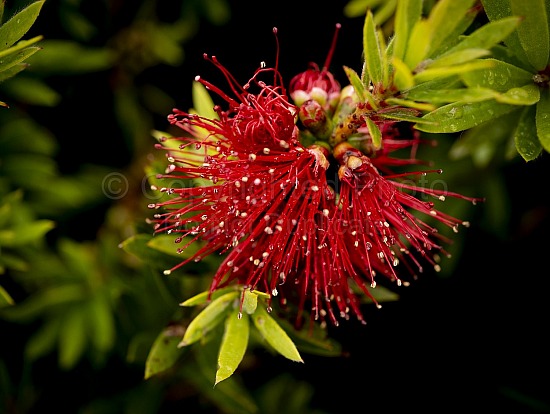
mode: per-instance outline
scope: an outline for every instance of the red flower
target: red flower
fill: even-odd
[[[155,232],[179,233],[177,242],[184,243],[181,250],[199,239],[207,242],[194,256],[165,272],[169,273],[189,262],[216,253],[227,253],[212,282],[211,291],[235,281],[248,288],[264,290],[277,297],[279,286],[284,283],[298,285],[303,292],[300,301],[303,308],[309,290],[328,293],[328,281],[317,277],[317,272],[324,273],[317,251],[319,241],[335,208],[334,191],[327,185],[326,172],[328,165],[325,149],[315,146],[306,149],[298,140],[296,125],[296,107],[289,103],[283,89],[278,86],[268,86],[256,77],[266,69],[259,69],[251,80],[261,91],[256,95],[236,85],[226,70],[212,57],[212,61],[226,74],[237,99],[233,99],[202,79],[197,79],[226,100],[230,108],[227,112],[216,106],[219,119],[209,119],[177,110],[168,119],[187,133],[185,137],[166,138],[167,154],[171,164],[161,178],[209,179],[212,183],[195,187],[160,189],[172,195],[173,199],[150,206],[167,211],[155,215]],[[168,143],[173,140],[182,142],[174,151]]]
[[[351,313],[364,323],[357,288],[377,303],[369,290],[376,286],[376,274],[401,283],[397,270],[399,263],[413,277],[423,269],[422,261],[438,270],[437,253],[447,254],[442,245],[447,241],[420,213],[456,230],[458,226],[467,224],[434,208],[434,202],[418,199],[427,196],[443,200],[446,195],[476,201],[462,195],[425,188],[404,179],[427,172],[399,174],[392,171],[396,166],[425,163],[416,158],[416,149],[422,141],[410,124],[396,122],[368,112],[382,134],[380,147],[374,146],[363,116],[353,117],[353,105],[362,106],[348,86],[343,91],[326,68],[334,45],[321,72],[315,67],[293,78],[289,91],[313,92],[315,88],[337,97],[345,117],[354,121],[348,125],[333,125],[333,119],[344,119],[337,113],[331,117],[332,105],[310,97],[297,107],[289,101],[277,68],[260,67],[244,87],[213,57],[208,59],[220,69],[229,83],[230,95],[201,78],[195,79],[225,100],[228,109],[216,106],[217,117],[212,119],[174,109],[168,120],[183,130],[183,136],[164,139],[159,147],[165,149],[170,165],[160,178],[187,180],[199,185],[160,189],[172,197],[150,207],[163,210],[154,216],[155,232],[177,233],[181,252],[192,243],[203,242],[202,247],[192,256],[166,272],[171,272],[191,261],[215,254],[223,254],[223,260],[211,283],[211,291],[232,283],[278,296],[282,305],[291,303],[297,306],[297,325],[301,325],[301,315],[308,306],[311,310],[311,319],[338,325],[338,318],[347,319]],[[274,76],[271,85],[259,79],[265,74]],[[401,150],[409,150],[404,159],[394,157]]]

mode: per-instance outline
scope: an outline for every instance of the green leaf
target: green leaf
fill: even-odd
[[[113,312],[105,292],[98,292],[90,300],[87,307],[87,315],[91,341],[95,348],[100,352],[104,353],[108,351],[113,347],[116,337],[116,333],[115,322]]]
[[[414,77],[415,83],[419,83],[434,80],[438,78],[447,77],[459,74],[481,72],[482,69],[489,69],[493,67],[493,61],[488,59],[480,59],[457,65],[439,67],[427,68],[415,74]]]
[[[486,23],[469,35],[464,37],[460,42],[449,50],[445,55],[455,52],[473,48],[490,49],[508,37],[520,23],[521,19],[515,16],[510,16],[499,20]]]
[[[512,14],[523,17],[524,19],[517,29],[520,43],[531,65],[537,70],[543,70],[547,65],[550,53],[550,37],[547,12],[545,5],[545,0],[510,0]]]
[[[38,220],[17,225],[8,230],[0,230],[0,246],[12,247],[25,245],[26,244],[31,243],[40,239],[48,232],[55,227],[55,223],[50,220]]]
[[[204,117],[211,119],[218,119],[218,114],[214,110],[214,103],[208,91],[204,85],[199,82],[193,82],[192,87],[192,96],[193,106],[197,114]]]
[[[225,322],[225,328],[218,356],[218,368],[216,372],[215,385],[231,376],[235,371],[241,362],[245,354],[248,344],[250,324],[248,313],[238,314],[235,312],[229,312]]]
[[[243,305],[242,307],[244,312],[248,314],[252,314],[256,311],[258,302],[258,294],[257,294],[253,292],[248,289],[243,290],[244,298]]]
[[[326,330],[318,324],[313,325],[307,329],[298,330],[294,328],[288,320],[280,320],[280,326],[286,331],[297,347],[301,351],[314,355],[333,357],[337,357],[342,356],[342,347],[337,341],[329,337]]]
[[[57,105],[61,100],[61,96],[56,91],[41,80],[27,77],[28,78],[16,78],[4,85],[5,91],[19,100],[19,101],[34,105],[39,105],[47,107],[52,107]]]
[[[496,101],[501,103],[505,103],[515,105],[533,105],[539,101],[540,97],[540,91],[539,87],[533,84],[529,84],[524,86],[512,88],[504,93],[496,96]]]
[[[369,80],[375,85],[377,85],[381,83],[383,79],[382,70],[382,62],[380,45],[377,30],[373,18],[372,12],[368,9],[363,29],[363,49],[365,58],[365,62],[369,79],[364,79],[363,82],[367,86]]]
[[[511,6],[509,0],[481,0],[485,12],[490,21],[495,21],[512,16]],[[515,29],[509,36],[504,39],[504,42],[515,56],[517,57],[519,62],[524,62],[529,67],[528,59],[519,39],[518,33]]]
[[[394,70],[393,75],[394,79],[393,80],[394,85],[401,91],[404,91],[411,88],[415,86],[414,78],[412,73],[408,66],[401,60],[393,56],[392,62],[393,70]]]
[[[35,22],[45,1],[36,1],[12,16],[11,18],[0,27],[0,51],[8,48],[25,35]]]
[[[407,94],[407,98],[417,101],[431,102],[435,104],[456,102],[457,101],[475,102],[493,99],[500,94],[497,92],[488,88],[479,87],[479,88],[444,89],[425,90],[412,90]]]
[[[365,93],[366,91],[365,85],[364,85],[356,71],[351,68],[347,66],[343,66],[343,68],[351,85],[352,85],[359,99],[359,101],[364,102],[366,99]]]
[[[537,132],[535,119],[536,115],[536,105],[532,105],[525,108],[523,111],[514,134],[514,140],[517,151],[522,156],[525,161],[532,161],[541,153],[542,147],[537,136]]]
[[[183,350],[177,346],[183,334],[183,327],[177,325],[173,325],[165,328],[156,338],[148,354],[145,364],[145,368],[144,379],[148,379],[155,375],[172,367],[181,356],[183,354]]]
[[[368,117],[365,118],[367,119],[365,119],[369,133],[372,139],[373,144],[375,149],[379,149],[381,146],[382,135],[380,130],[374,121]]]
[[[541,144],[546,151],[550,152],[550,93],[547,88],[541,95],[541,99],[536,106],[536,124],[537,134]]]
[[[479,48],[469,48],[450,53],[446,53],[428,63],[425,67],[428,68],[437,68],[442,67],[462,64],[467,62],[490,54],[490,50]]]
[[[201,244],[190,237],[180,238],[181,242],[177,243],[178,235],[158,234],[153,237],[147,244],[147,246],[172,256],[178,257],[183,260],[192,257],[201,248]]]
[[[7,306],[14,305],[14,301],[5,289],[1,286],[0,287],[0,308]]]
[[[62,369],[72,369],[82,356],[86,348],[86,332],[87,326],[83,307],[77,305],[73,307],[65,315],[59,331],[59,363]]]
[[[32,65],[34,71],[44,74],[66,75],[73,74],[78,74],[99,71],[111,68],[115,62],[116,57],[113,51],[107,48],[98,48],[82,45],[72,40],[50,39],[52,40],[46,40],[41,43],[43,50],[39,53],[32,57],[29,61]]]
[[[394,33],[395,38],[394,45],[394,50],[393,57],[398,59],[401,61],[404,59],[407,47],[407,43],[411,31],[421,16],[422,10],[422,0],[402,0],[397,2],[397,7],[395,12],[394,25],[395,26]]]
[[[293,361],[299,362],[303,362],[303,361],[295,345],[286,332],[267,312],[264,307],[259,306],[252,317],[255,326],[261,334],[262,336],[273,349],[285,357]]]
[[[516,105],[501,104],[491,100],[478,102],[456,102],[441,107],[429,113],[422,117],[423,120],[432,122],[427,124],[418,124],[414,127],[421,131],[435,133],[451,133],[468,129],[517,109]]]
[[[210,291],[202,292],[186,300],[179,305],[181,306],[190,307],[195,306],[206,303],[210,300],[213,300],[227,293],[236,291],[237,287],[235,286],[231,286],[223,288],[217,289],[213,291],[209,299]]]
[[[228,307],[234,300],[238,298],[239,292],[233,291],[223,295],[214,300],[203,309],[190,323],[186,330],[182,340],[179,344],[180,347],[187,346],[197,341],[216,326],[222,321]]]
[[[493,62],[493,66],[489,69],[478,71],[465,73],[460,76],[465,84],[470,87],[486,87],[501,92],[505,92],[514,87],[519,87],[533,82],[533,74],[525,70],[518,67],[489,57],[485,60]]]

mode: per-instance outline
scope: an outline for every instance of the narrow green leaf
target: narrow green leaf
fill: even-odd
[[[186,330],[182,340],[179,344],[180,347],[187,346],[197,341],[221,322],[224,318],[224,316],[228,307],[238,296],[240,292],[234,291],[223,295],[214,300],[203,309],[190,323]]]
[[[262,306],[259,306],[256,311],[252,316],[254,324],[262,336],[272,348],[285,357],[293,361],[299,362],[303,362],[303,361],[295,345],[286,332],[267,312]]]
[[[40,239],[48,232],[55,227],[55,222],[43,219],[45,220],[38,220],[31,222],[22,223],[8,230],[0,230],[0,246],[15,247],[31,243]]]
[[[218,356],[218,368],[216,372],[215,385],[231,376],[235,371],[241,362],[246,352],[249,336],[250,323],[248,314],[244,313],[240,315],[235,312],[229,312],[225,322],[225,328]]]
[[[525,108],[523,111],[514,134],[514,140],[517,151],[523,158],[526,161],[532,161],[541,153],[542,147],[537,135],[536,122],[535,123],[536,113],[536,105],[532,105]]]
[[[183,353],[183,350],[177,346],[184,332],[183,326],[173,325],[165,328],[156,338],[148,354],[145,365],[144,379],[148,379],[155,375],[167,370],[173,366]]]
[[[43,35],[38,35],[40,36],[35,36],[34,38],[27,40],[22,40],[20,41],[15,45],[7,49],[0,52],[0,59],[5,57],[16,53],[22,50],[43,39]],[[37,47],[40,51],[41,47]]]
[[[456,102],[441,107],[425,115],[422,119],[433,122],[428,124],[419,124],[415,125],[416,129],[426,132],[437,133],[449,133],[466,130],[482,123],[510,112],[518,108],[516,105],[501,104],[492,100],[484,101],[471,103],[467,102]]]
[[[450,53],[447,53],[433,60],[425,66],[428,68],[435,68],[456,65],[462,64],[481,57],[489,55],[490,51],[485,49],[477,48],[469,48]]]
[[[543,70],[547,65],[550,53],[550,36],[548,22],[547,11],[545,5],[545,0],[510,0],[512,14],[523,17],[524,19],[517,29],[519,40],[528,59],[532,66],[537,70]]]
[[[30,56],[31,56],[42,48],[34,47],[29,47],[16,53],[11,54],[3,58],[0,62],[0,71],[4,71],[9,69],[13,66],[26,60]]]
[[[113,312],[105,292],[99,292],[92,298],[91,298],[87,307],[87,314],[89,329],[89,333],[91,341],[95,348],[100,352],[107,352],[113,347],[116,337],[115,322]]]
[[[14,305],[14,301],[6,290],[1,286],[0,287],[0,308],[7,306]]]
[[[373,18],[372,12],[368,9],[363,29],[363,47],[366,65],[369,78],[368,80],[363,78],[363,83],[367,86],[369,80],[375,85],[381,84],[383,78],[382,73],[382,62],[380,45],[377,30]]]
[[[411,88],[415,86],[414,78],[412,73],[408,66],[399,58],[393,57],[392,61],[393,71],[394,69],[393,78],[394,76],[393,83],[400,91],[404,91]]]
[[[243,290],[244,298],[243,305],[242,307],[244,312],[248,314],[253,314],[256,310],[258,302],[258,294],[248,289]]]
[[[409,36],[404,59],[405,64],[412,70],[415,71],[417,67],[427,56],[429,48],[429,42],[430,30],[429,23],[424,19],[419,19],[412,29]]]
[[[210,291],[206,291],[198,294],[186,300],[179,305],[181,306],[190,307],[195,306],[206,303],[209,299]],[[223,295],[230,292],[235,292],[237,288],[236,286],[231,286],[223,288],[217,289],[210,295],[210,300],[214,300]]]
[[[69,312],[65,313],[59,332],[59,363],[62,368],[67,370],[73,368],[78,361],[82,356],[86,348],[87,341],[86,334],[87,326],[83,307],[77,305],[72,307]]]
[[[496,100],[497,102],[515,105],[533,105],[539,101],[540,97],[540,90],[538,86],[533,84],[529,84],[524,86],[512,88],[505,92],[496,96]]]
[[[485,13],[491,22],[512,16],[513,14],[511,9],[510,0],[481,0]],[[504,42],[515,56],[517,57],[519,62],[525,62],[525,64],[529,66],[528,59],[526,54],[520,42],[517,30],[514,30],[509,36],[504,39]]]
[[[417,117],[419,113],[417,110],[399,107],[386,109],[385,108],[384,112],[378,112],[377,115],[378,117],[386,119],[390,119],[400,121],[404,121],[416,123],[419,122],[423,123],[424,122],[433,122],[431,121],[427,121],[422,118]]]
[[[351,68],[347,66],[343,66],[344,72],[345,72],[350,83],[353,87],[358,97],[360,102],[364,102],[366,100],[365,91],[365,86],[356,71]]]
[[[463,64],[443,67],[428,68],[414,75],[415,83],[419,83],[434,80],[438,78],[446,77],[461,74],[480,71],[483,69],[491,69],[494,65],[494,61],[489,59],[481,59],[468,62]]]
[[[465,84],[470,87],[483,87],[492,89],[501,92],[505,92],[510,89],[515,87],[519,87],[533,82],[533,74],[525,70],[518,67],[489,57],[486,61],[492,62],[492,66],[488,69],[462,73],[461,77]]]
[[[45,1],[43,0],[32,3],[14,15],[0,27],[0,50],[4,50],[10,47],[24,35],[31,28],[39,14],[42,7]]]
[[[489,49],[506,39],[515,29],[519,25],[521,18],[514,16],[510,16],[499,20],[486,23],[469,35],[464,37],[458,44],[453,47],[445,54],[457,52],[462,50],[474,48]]]
[[[453,0],[439,0],[432,8],[428,17],[429,29],[429,51],[427,57],[440,48],[440,47],[455,30],[456,28],[461,26],[462,21],[467,14],[469,10],[474,4],[476,0],[463,0],[459,1]]]
[[[430,102],[434,104],[449,103],[458,101],[475,102],[493,99],[500,94],[497,92],[491,89],[479,87],[479,88],[444,89],[435,89],[431,91],[427,90],[420,90],[412,91],[407,94],[407,98],[417,101]]]
[[[402,0],[397,2],[397,7],[395,12],[394,25],[395,26],[394,33],[395,38],[393,51],[393,57],[402,60],[404,59],[410,32],[420,18],[422,11],[422,0]]]
[[[384,101],[388,104],[415,109],[421,111],[429,112],[435,110],[436,108],[434,105],[426,103],[422,103],[411,100],[404,99],[398,98],[389,98]]]
[[[536,107],[536,124],[537,134],[541,144],[546,151],[550,153],[550,93],[547,89],[541,94],[541,98]]]
[[[366,120],[367,127],[373,143],[373,145],[375,149],[379,149],[381,146],[382,135],[380,130],[374,121],[373,121],[368,117],[364,120]]]
[[[214,103],[208,91],[204,85],[199,82],[193,82],[192,87],[192,96],[193,106],[197,114],[204,117],[211,119],[218,119],[218,114],[214,110]]]

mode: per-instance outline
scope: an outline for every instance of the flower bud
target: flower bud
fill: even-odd
[[[326,140],[330,135],[332,131],[332,124],[321,104],[314,100],[310,99],[300,106],[298,115],[300,120],[305,128],[311,132],[316,137],[320,140]]]

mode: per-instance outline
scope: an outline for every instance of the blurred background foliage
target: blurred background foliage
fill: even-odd
[[[279,2],[262,9],[253,1],[203,0],[45,0],[36,20],[23,39],[41,37],[24,61],[23,70],[0,84],[0,156],[0,413],[70,412],[87,413],[154,413],[178,411],[224,413],[341,413],[361,405],[366,409],[414,407],[441,412],[455,406],[496,410],[513,407],[522,412],[550,412],[547,375],[548,363],[546,272],[543,262],[549,225],[547,201],[548,153],[526,163],[520,156],[510,157],[501,137],[513,117],[480,132],[496,138],[466,156],[456,157],[456,141],[469,139],[465,134],[432,134],[437,146],[424,148],[425,156],[445,171],[441,179],[455,192],[486,197],[488,202],[475,207],[448,199],[446,212],[470,220],[473,227],[459,233],[440,274],[429,274],[388,301],[380,311],[366,304],[367,328],[350,323],[330,333],[344,348],[333,354],[307,353],[299,365],[253,345],[236,375],[212,388],[217,344],[209,343],[199,352],[174,348],[192,311],[177,304],[208,287],[208,278],[217,263],[206,260],[185,269],[184,277],[165,277],[161,271],[180,261],[162,240],[153,240],[147,205],[158,196],[149,191],[147,174],[162,161],[154,151],[153,130],[167,130],[166,117],[174,106],[186,110],[192,106],[191,87],[195,74],[217,81],[220,75],[202,60],[202,53],[214,54],[244,83],[263,60],[274,62],[276,50],[271,28],[277,25],[281,47],[280,68],[286,80],[306,68],[309,61],[324,61],[336,22],[343,25],[333,61],[333,72],[344,83],[343,64],[360,70],[364,11],[369,6],[386,32],[390,30],[396,1],[304,2]],[[157,364],[171,368],[144,380],[149,352],[157,347],[171,348]],[[3,6],[3,23],[34,1],[6,0]],[[489,150],[490,157],[475,156]]]

